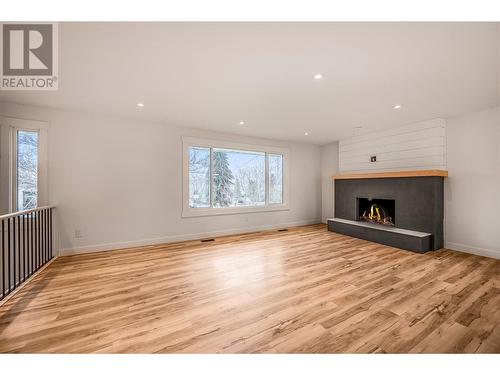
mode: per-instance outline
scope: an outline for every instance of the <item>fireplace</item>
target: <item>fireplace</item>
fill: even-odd
[[[365,198],[361,197],[357,197],[357,220],[386,226],[396,226],[395,213],[395,200],[391,199]]]
[[[351,174],[336,176],[334,187],[335,191],[335,217],[328,220],[328,226],[329,230],[342,234],[392,246],[422,253],[431,250],[443,248],[444,185],[444,179],[447,175],[446,171],[435,171],[431,170],[385,173],[370,173],[361,175]]]

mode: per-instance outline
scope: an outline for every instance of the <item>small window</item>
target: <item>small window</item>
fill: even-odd
[[[39,139],[39,135],[37,131],[17,130],[16,145],[17,154],[16,157],[16,164],[17,168],[16,173],[17,210],[20,211],[36,208],[38,204],[38,161]]]
[[[246,145],[242,146],[230,143],[186,138],[184,142],[185,172],[185,183],[183,216],[198,216],[229,213],[261,211],[281,209],[289,209],[286,205],[286,172],[285,174],[287,150],[280,149],[255,147]]]
[[[42,121],[19,119],[0,116],[0,214],[4,214],[33,209],[47,204],[47,153],[48,123]]]

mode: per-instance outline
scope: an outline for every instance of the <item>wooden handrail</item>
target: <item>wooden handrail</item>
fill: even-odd
[[[13,217],[24,215],[34,212],[44,210],[44,209],[55,208],[55,205],[46,205],[48,206],[37,207],[33,209],[26,210],[14,212],[9,214],[1,215],[0,216],[0,220],[1,220]]]

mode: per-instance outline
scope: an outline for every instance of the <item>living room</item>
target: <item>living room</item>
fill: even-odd
[[[0,103],[0,246],[0,353],[124,353],[287,353],[500,353],[500,225],[500,27],[498,22],[211,22],[73,22],[62,17],[60,22],[3,22]]]

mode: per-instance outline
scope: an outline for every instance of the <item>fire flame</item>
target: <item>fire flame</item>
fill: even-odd
[[[365,210],[363,214],[360,219],[366,221],[378,224],[389,225],[394,226],[393,222],[391,217],[387,215],[384,209],[376,204],[372,204],[368,212]]]

